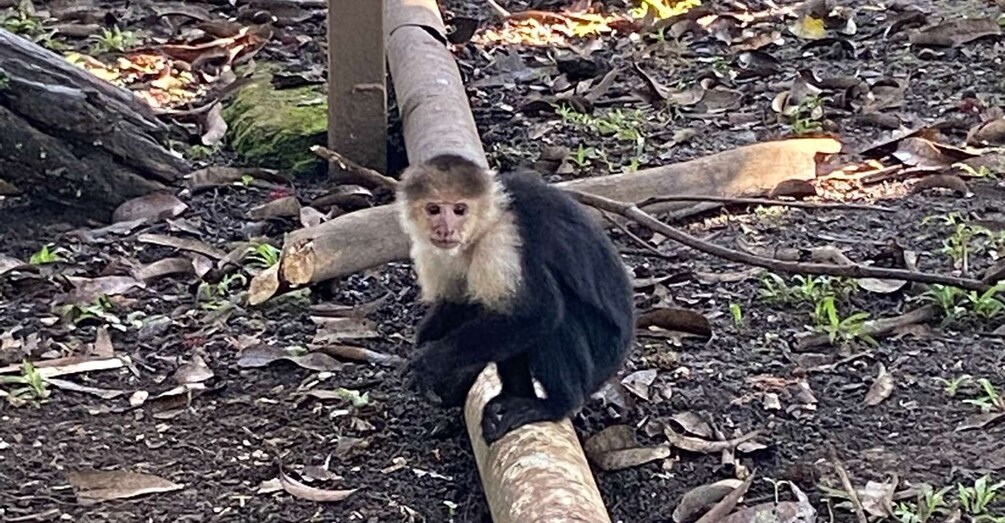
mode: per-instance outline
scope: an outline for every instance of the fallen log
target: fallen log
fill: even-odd
[[[469,394],[465,418],[490,509],[496,523],[536,523],[571,521],[606,523],[610,521],[570,421],[531,424],[511,432],[490,447],[485,444],[480,431],[481,409],[490,398],[498,393],[499,383],[491,365],[480,376],[477,384]],[[456,63],[446,46],[445,31],[435,0],[386,0],[385,11],[388,17],[385,26],[389,69],[402,115],[406,146],[410,162],[419,162],[436,155],[449,152],[465,156],[483,165],[487,165]],[[346,263],[374,248],[373,240],[381,242],[379,249],[385,258],[395,258],[407,253],[407,242],[393,215],[385,210],[382,216],[392,228],[388,237],[360,237],[359,251],[343,251]],[[377,232],[360,220],[359,225],[370,233]]]
[[[763,195],[785,180],[812,180],[816,175],[818,156],[840,152],[841,143],[829,138],[804,138],[755,144],[680,163],[624,174],[582,179],[557,184],[562,187],[621,201],[634,202],[661,195],[706,195],[730,197]],[[362,210],[342,216],[317,226],[292,232],[285,239],[280,277],[292,287],[343,276],[408,257],[407,240],[399,226],[393,205]],[[649,213],[658,213],[683,206],[681,202],[665,202],[646,207]],[[449,151],[471,157],[476,149],[458,148],[451,143]],[[431,148],[427,147],[422,154],[409,152],[411,162],[427,159]],[[428,140],[435,133],[424,134],[413,125],[415,140]]]
[[[165,189],[189,170],[185,160],[157,143],[169,131],[145,103],[128,91],[112,85],[65,61],[62,57],[0,28],[0,130],[0,177],[27,195],[79,208],[97,218],[108,218],[115,207],[128,199]]]
[[[493,521],[497,523],[549,522],[610,523],[610,519],[572,425],[568,418],[559,422],[536,423],[509,433],[492,446],[487,446],[481,436],[481,419],[484,405],[499,393],[500,387],[494,364],[481,375],[469,393],[464,414],[470,439]]]

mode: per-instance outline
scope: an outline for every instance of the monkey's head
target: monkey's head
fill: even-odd
[[[465,158],[455,155],[439,155],[422,164],[411,166],[404,171],[397,192],[403,226],[413,241],[424,242],[436,248],[451,252],[462,250],[477,238],[491,221],[491,216],[497,212],[495,194],[494,180],[490,172]]]

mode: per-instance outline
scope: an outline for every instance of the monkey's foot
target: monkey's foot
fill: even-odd
[[[520,397],[505,397],[497,396],[486,404],[483,411],[482,425],[483,437],[489,445],[501,438],[507,433],[524,425],[541,421],[555,421],[560,418],[551,415],[545,410],[542,400]]]

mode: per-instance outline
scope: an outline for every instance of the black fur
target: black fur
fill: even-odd
[[[497,362],[504,391],[486,405],[482,422],[483,435],[490,444],[518,426],[539,421],[556,421],[571,415],[621,367],[633,342],[635,319],[630,281],[615,248],[600,226],[571,197],[543,182],[534,172],[513,172],[498,175],[509,194],[523,244],[521,255],[523,282],[510,315],[491,313],[476,303],[440,303],[433,306],[419,326],[416,341],[421,350],[409,365],[413,386],[425,391],[433,390],[447,406],[461,405],[475,378],[488,362]],[[534,393],[531,376],[541,382],[547,397],[540,400]]]

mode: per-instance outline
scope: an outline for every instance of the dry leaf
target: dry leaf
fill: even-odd
[[[174,375],[174,380],[178,383],[182,385],[202,382],[211,378],[215,375],[201,356],[197,354],[192,357],[190,362],[178,368]]]
[[[609,471],[625,469],[660,459],[664,459],[670,456],[670,450],[668,446],[644,447],[638,442],[633,427],[626,425],[615,425],[605,429],[588,440],[584,445],[584,452],[600,469]]]
[[[201,241],[190,238],[183,238],[158,234],[148,234],[140,234],[137,238],[139,242],[152,244],[175,248],[181,250],[189,251],[201,254],[216,260],[220,260],[226,256],[226,253]]]
[[[50,385],[58,389],[89,394],[108,400],[116,398],[126,393],[124,390],[105,389],[81,385],[71,381],[54,378],[49,378],[44,381]]]
[[[279,273],[280,263],[276,263],[266,269],[253,277],[249,285],[248,296],[248,304],[252,306],[263,303],[273,296],[280,289]]]
[[[146,494],[170,492],[182,489],[184,485],[175,483],[154,475],[124,471],[85,470],[68,473],[68,478],[75,491],[78,503],[85,506],[91,505],[104,501],[129,498]]]
[[[248,213],[249,218],[256,220],[264,220],[272,218],[289,217],[298,217],[301,213],[301,207],[299,201],[296,196],[288,196],[272,200],[266,203],[252,208]]]
[[[337,502],[345,499],[359,489],[339,490],[329,490],[316,488],[308,486],[287,476],[281,468],[278,477],[281,486],[285,491],[298,498],[316,502]]]
[[[146,288],[145,283],[130,276],[106,276],[92,279],[68,276],[67,279],[75,288],[70,294],[69,298],[72,303],[92,303],[102,296],[114,296],[124,294],[135,288]]]
[[[190,259],[181,257],[173,257],[159,260],[155,262],[148,264],[133,271],[133,276],[139,280],[148,281],[161,277],[174,274],[183,274],[194,273],[193,263]]]
[[[944,47],[955,47],[983,37],[1002,34],[995,18],[989,17],[981,18],[963,18],[953,19],[910,34],[909,40],[912,45]]]
[[[743,481],[736,479],[724,479],[717,482],[696,487],[685,493],[674,511],[672,516],[675,523],[689,523],[695,520],[700,513],[707,511],[744,483]]]
[[[261,345],[255,347],[251,347],[244,350],[237,362],[238,367],[245,368],[255,368],[265,366],[279,360],[286,360],[306,369],[318,371],[335,371],[345,368],[346,364],[338,361],[324,353],[314,352],[301,355],[282,348]]]
[[[95,341],[93,345],[92,355],[99,358],[110,358],[114,356],[114,348],[107,327],[102,325],[97,328]]]
[[[639,316],[637,324],[638,328],[645,329],[652,327],[656,327],[666,330],[688,333],[704,338],[710,338],[712,334],[711,324],[705,316],[695,311],[681,308],[665,308],[649,311]]]
[[[626,389],[645,401],[649,401],[649,388],[657,376],[658,372],[657,369],[648,369],[632,373],[624,378],[621,382]]]
[[[204,126],[205,131],[201,138],[202,145],[211,146],[218,144],[226,134],[228,126],[222,115],[222,103],[216,102],[206,114],[206,120]]]
[[[145,222],[153,222],[168,218],[175,218],[189,207],[172,194],[161,192],[157,192],[129,200],[118,206],[113,213],[112,219],[113,223],[128,222],[132,223],[138,220]]]
[[[882,402],[890,396],[894,389],[894,383],[892,375],[888,373],[884,365],[881,362],[878,366],[878,375],[867,393],[863,402],[867,406],[875,406]]]
[[[683,411],[674,414],[670,419],[679,425],[686,433],[695,435],[704,438],[711,438],[714,433],[710,425],[699,415],[691,411]]]
[[[671,445],[686,451],[698,453],[717,453],[735,448],[740,444],[752,440],[761,435],[763,431],[757,430],[748,433],[734,439],[719,441],[707,441],[702,439],[680,435],[668,427],[664,427],[664,433]]]

